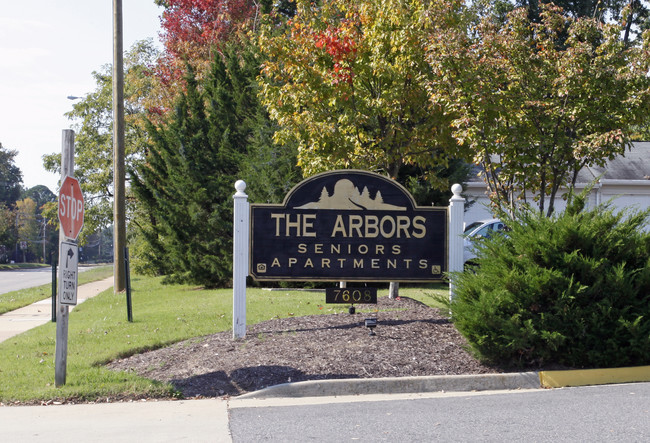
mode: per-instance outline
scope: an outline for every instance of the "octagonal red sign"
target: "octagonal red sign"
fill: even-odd
[[[58,213],[58,217],[65,237],[76,240],[84,224],[84,201],[78,180],[67,175],[63,182],[59,192]]]

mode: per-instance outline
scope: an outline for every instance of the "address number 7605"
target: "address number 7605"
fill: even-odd
[[[338,304],[357,303],[377,304],[377,288],[368,288],[364,287],[362,288],[326,288],[326,303]]]

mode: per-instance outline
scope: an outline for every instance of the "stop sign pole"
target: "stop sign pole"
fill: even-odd
[[[59,296],[57,300],[57,322],[55,360],[55,387],[64,386],[66,382],[68,327],[69,305],[76,305],[78,251],[76,240],[83,226],[84,210],[84,201],[78,182],[74,177],[74,130],[63,130],[62,139],[62,146],[61,169],[62,173],[58,207],[58,215],[60,223],[59,242],[60,257],[59,262]]]

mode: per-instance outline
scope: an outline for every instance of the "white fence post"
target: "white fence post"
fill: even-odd
[[[238,180],[235,184],[236,193],[233,197],[234,201],[233,248],[233,339],[245,338],[246,332],[246,278],[248,274],[249,262],[249,206],[248,197],[245,192],[246,184],[243,180]]]
[[[463,261],[463,233],[464,211],[465,198],[461,197],[462,186],[458,184],[454,184],[451,188],[453,195],[450,200],[449,209],[449,227],[448,234],[449,256],[449,266],[450,280],[449,286],[450,298],[450,303],[454,297],[454,282],[453,273],[462,271],[464,266]]]

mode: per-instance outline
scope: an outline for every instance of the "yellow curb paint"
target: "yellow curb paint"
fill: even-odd
[[[540,371],[539,375],[541,386],[547,388],[551,388],[608,384],[638,382],[646,382],[650,381],[650,366],[642,366],[640,367],[612,368],[608,369],[569,370],[555,371]]]

